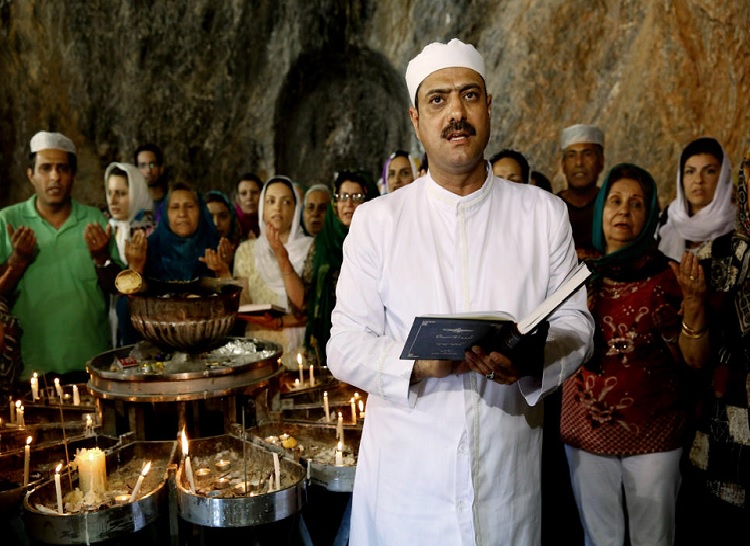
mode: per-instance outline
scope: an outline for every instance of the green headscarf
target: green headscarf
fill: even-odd
[[[319,365],[327,365],[326,345],[330,337],[331,323],[331,315],[336,303],[336,286],[343,260],[343,244],[349,229],[338,219],[333,201],[328,206],[324,220],[323,230],[316,237],[310,300],[305,337],[305,346],[318,356]],[[334,184],[335,193],[338,194],[342,183],[346,181],[356,182],[363,188],[366,202],[379,195],[377,187],[366,173],[359,171],[345,171],[339,173]]]

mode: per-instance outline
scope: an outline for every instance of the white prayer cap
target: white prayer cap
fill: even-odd
[[[425,46],[421,53],[412,59],[407,66],[405,77],[412,105],[415,104],[417,90],[422,81],[435,71],[447,68],[461,67],[471,69],[479,73],[486,82],[485,73],[485,64],[483,58],[473,46],[462,42],[455,37],[447,44],[436,42]]]
[[[604,134],[600,129],[592,125],[576,124],[563,129],[561,137],[561,149],[564,150],[571,145],[585,143],[598,145],[604,148]]]
[[[67,137],[60,133],[43,131],[40,131],[31,138],[30,145],[30,151],[33,153],[46,149],[54,149],[76,154],[76,148],[73,142]]]

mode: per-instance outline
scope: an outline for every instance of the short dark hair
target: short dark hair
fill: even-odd
[[[259,190],[263,188],[263,183],[259,177],[259,176],[252,172],[246,172],[241,175],[237,181],[236,188],[238,188],[240,183],[244,181],[251,181],[257,184]]]
[[[68,163],[73,174],[77,174],[77,158],[76,154],[71,152],[67,152],[68,159]],[[35,171],[36,161],[37,152],[30,152],[29,157],[28,168],[33,172]]]
[[[162,151],[160,147],[152,143],[149,143],[138,146],[133,155],[133,164],[137,166],[138,164],[138,155],[142,152],[146,151],[151,152],[154,154],[156,162],[158,166],[163,166],[164,160],[164,156]]]
[[[490,164],[493,165],[499,160],[507,157],[515,160],[521,168],[523,183],[529,183],[530,179],[530,166],[528,161],[522,153],[516,150],[510,149],[503,149],[492,156],[489,160]]]
[[[531,181],[535,181],[535,185],[551,193],[552,193],[552,186],[550,180],[542,173],[535,170],[531,172]]]
[[[614,183],[623,179],[629,179],[634,180],[639,183],[644,194],[644,200],[646,204],[650,203],[655,190],[655,186],[653,180],[648,172],[641,168],[631,164],[619,164],[612,169],[608,175],[607,179],[609,183],[608,193]]]

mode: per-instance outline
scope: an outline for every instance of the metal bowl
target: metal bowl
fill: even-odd
[[[194,284],[188,292],[163,293],[159,295],[149,293],[128,295],[131,321],[135,329],[149,341],[165,351],[181,351],[189,353],[199,353],[208,351],[221,345],[233,327],[238,309],[240,295],[242,288],[236,284],[206,283]]]

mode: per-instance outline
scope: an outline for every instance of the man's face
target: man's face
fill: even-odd
[[[564,150],[562,158],[562,166],[567,182],[569,188],[578,189],[584,189],[596,185],[599,175],[603,169],[604,165],[604,157],[601,149],[597,144],[583,143],[571,145]]]
[[[27,169],[27,175],[35,190],[38,206],[55,207],[65,205],[70,202],[74,176],[69,162],[68,153],[62,150],[50,149],[44,149],[36,153],[34,170]]]
[[[163,166],[157,164],[157,160],[155,154],[150,151],[140,151],[137,157],[137,167],[144,177],[149,187],[150,188],[158,185],[163,171]]]
[[[311,236],[315,236],[322,231],[326,212],[330,199],[327,193],[323,191],[313,191],[307,197],[307,201],[303,213],[303,220],[306,229]]]
[[[421,84],[417,93],[419,110],[414,107],[410,107],[410,116],[416,134],[430,159],[430,170],[459,174],[476,167],[477,162],[483,161],[483,154],[489,138],[490,128],[491,96],[486,94],[485,84],[481,76],[473,70],[466,68],[445,68],[430,74]]]

